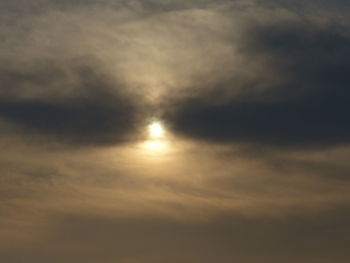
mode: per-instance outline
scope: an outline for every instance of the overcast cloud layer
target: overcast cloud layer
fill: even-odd
[[[260,1],[196,0],[184,1],[42,0],[38,1],[0,0],[0,205],[0,262],[71,263],[183,263],[187,262],[292,263],[344,263],[350,260],[349,244],[350,136],[350,26],[348,1]],[[160,145],[147,138],[147,125],[156,118],[166,126],[166,137]]]

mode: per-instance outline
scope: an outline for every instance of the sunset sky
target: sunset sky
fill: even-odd
[[[0,263],[346,263],[350,261],[350,2],[345,0],[50,0],[0,0]]]

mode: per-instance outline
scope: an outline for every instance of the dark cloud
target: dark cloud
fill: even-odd
[[[322,26],[309,22],[284,22],[279,21],[265,25],[252,26],[243,36],[239,48],[247,61],[251,64],[264,62],[258,67],[265,67],[264,75],[258,71],[250,80],[238,75],[226,82],[217,85],[209,95],[204,91],[193,96],[189,99],[174,102],[167,116],[176,131],[185,135],[211,141],[220,141],[253,142],[283,146],[288,145],[306,146],[311,145],[323,145],[341,143],[347,143],[350,138],[349,105],[350,95],[349,89],[350,79],[350,37],[346,30],[347,27],[335,24]],[[241,90],[237,95],[220,101],[216,97],[227,87]],[[265,90],[257,92],[254,86],[263,85]],[[272,79],[282,79],[277,85]],[[247,86],[240,87],[243,83]]]
[[[0,100],[0,116],[3,121],[9,122],[18,126],[16,130],[22,134],[30,133],[50,137],[58,141],[73,144],[111,144],[133,139],[137,136],[137,127],[140,123],[141,101],[136,104],[136,94],[132,99],[125,85],[115,83],[105,74],[98,72],[90,62],[71,62],[61,65],[56,65],[52,62],[47,62],[37,65],[33,63],[31,68],[24,69],[19,67],[3,69],[0,75],[2,82],[2,96]]]

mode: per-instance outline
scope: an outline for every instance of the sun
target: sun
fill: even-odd
[[[158,121],[152,121],[154,122],[150,123],[148,127],[149,137],[153,139],[159,139],[164,137],[165,131],[163,125]]]
[[[156,154],[157,156],[161,153],[163,153],[169,150],[169,142],[167,137],[166,139],[166,131],[162,123],[163,122],[161,122],[157,120],[153,120],[153,121],[149,123],[147,127],[148,135],[148,139],[145,140],[141,145],[142,148],[153,154]]]

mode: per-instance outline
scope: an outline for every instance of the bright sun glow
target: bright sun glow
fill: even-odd
[[[147,150],[152,152],[153,153],[158,153],[166,151],[168,147],[168,143],[166,141],[156,140],[148,140],[150,141],[145,141],[141,147]]]
[[[148,139],[142,143],[141,148],[145,149],[153,154],[159,154],[168,151],[168,148],[169,142],[165,136],[166,134],[165,129],[161,122],[159,121],[152,121],[147,127],[148,135]]]
[[[157,121],[153,121],[148,127],[149,135],[152,139],[158,139],[164,137],[164,129],[161,123]]]

